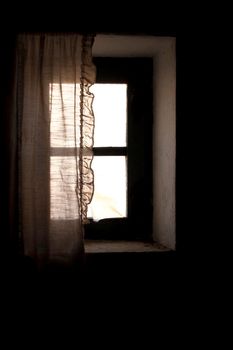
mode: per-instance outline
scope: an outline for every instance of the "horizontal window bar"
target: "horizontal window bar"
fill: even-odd
[[[94,156],[104,156],[102,155],[109,156],[126,156],[127,154],[127,147],[94,147],[93,150]]]
[[[62,157],[62,156],[66,157],[70,156],[74,156],[77,154],[78,157],[79,155],[80,150],[77,146],[77,148],[73,147],[51,147],[50,150],[50,156],[57,156]],[[93,152],[88,148],[83,148],[82,152],[84,156],[92,156],[93,154]]]
[[[110,155],[117,156],[126,156],[127,154],[127,147],[93,147],[93,152],[88,148],[83,148],[83,155],[86,156],[91,156],[92,154],[95,156],[104,156],[102,155],[109,156],[107,155],[112,156]],[[54,147],[50,148],[50,156],[75,156],[75,154],[79,155],[79,148],[71,147]]]

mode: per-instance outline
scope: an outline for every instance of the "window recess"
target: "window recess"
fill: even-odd
[[[92,202],[89,206],[88,215],[90,223],[85,225],[85,239],[151,240],[152,235],[152,205],[153,201],[152,182],[152,92],[153,62],[151,58],[109,58],[95,57],[94,61],[97,71],[96,84],[92,86],[91,90],[95,95],[93,106],[95,115],[94,154],[92,166],[95,173],[95,190]]]

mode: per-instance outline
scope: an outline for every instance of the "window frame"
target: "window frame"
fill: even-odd
[[[94,147],[93,152],[94,156],[109,155],[127,155],[127,212],[128,214],[126,218],[115,218],[103,219],[96,222],[90,219],[89,223],[85,225],[85,239],[92,239],[129,240],[137,240],[152,241],[152,235],[153,192],[152,179],[152,146],[153,104],[153,58],[149,57],[130,58],[114,57],[93,57],[93,61],[96,66],[96,83],[127,83],[127,143],[126,147]]]

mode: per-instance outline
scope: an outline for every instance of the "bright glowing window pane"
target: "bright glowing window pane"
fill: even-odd
[[[94,93],[93,107],[95,118],[94,145],[96,147],[126,147],[127,109],[127,84],[95,84],[91,87],[90,91]]]
[[[80,100],[79,98],[80,88],[79,84],[50,84],[50,109],[51,113],[50,132],[50,147],[76,147],[80,146],[75,144],[76,140],[79,140],[79,128]],[[75,131],[76,133],[76,139],[75,136]]]
[[[66,219],[66,220],[78,218],[78,203],[75,189],[76,187],[76,165],[74,157],[50,157],[50,215],[51,219]]]
[[[95,188],[93,199],[88,208],[88,216],[98,220],[105,218],[127,217],[127,170],[126,157],[122,156],[98,156],[93,159],[92,165],[95,175]],[[95,96],[93,102],[93,108],[95,116],[94,147],[124,147],[128,144],[126,142],[127,120],[127,84],[96,84],[91,87],[91,91]],[[50,84],[50,110],[51,114],[50,131],[50,147],[54,149],[58,148],[63,149],[62,154],[66,154],[65,148],[78,147],[75,140],[79,140],[79,124],[80,102],[79,97],[80,89],[79,85],[69,84]],[[77,218],[79,212],[75,188],[76,186],[76,166],[75,157],[61,156],[50,156],[50,217],[55,220],[62,219],[68,220]]]
[[[80,111],[79,98],[80,89],[79,84],[50,84],[49,88],[50,94],[49,107],[50,105],[50,145],[52,149],[60,148],[64,150],[62,154],[66,155],[66,148],[69,147],[74,148],[80,145],[75,143],[79,138],[79,115]],[[75,190],[76,186],[76,162],[74,156],[69,157],[63,156],[50,156],[50,218],[54,220],[68,220],[78,218],[78,204]],[[74,154],[74,150],[70,153]]]
[[[127,203],[126,199],[127,183],[127,175],[126,156],[98,156],[93,159],[92,165],[95,175],[95,189],[93,198],[91,203],[88,208],[88,217],[91,217],[95,220],[99,220],[105,218],[127,217]]]

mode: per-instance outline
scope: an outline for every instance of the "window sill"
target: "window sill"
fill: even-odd
[[[171,250],[159,244],[154,242],[154,243],[138,241],[127,241],[93,240],[85,240],[85,250],[86,254],[107,253],[140,253],[163,252],[167,252]]]

